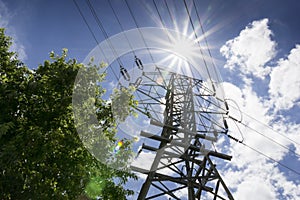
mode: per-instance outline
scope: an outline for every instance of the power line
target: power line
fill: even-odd
[[[208,50],[208,52],[212,62],[214,70],[217,76],[217,78],[219,82],[223,82],[221,78],[222,77],[217,75],[219,75],[216,69],[216,66],[210,50],[207,38],[204,30],[200,16],[198,12],[197,5],[196,7],[195,0],[192,0],[194,8],[195,8],[196,15],[198,19],[199,25],[200,23],[201,32],[202,32],[205,43]]]
[[[116,58],[120,65],[122,65],[121,62],[117,56],[117,54],[113,46],[105,29],[94,8],[90,1],[91,0],[86,0],[86,2],[93,16],[96,21],[97,24],[101,31],[108,43],[109,43],[110,47],[115,55]]]
[[[296,141],[281,133],[275,130],[270,126],[258,120],[250,115],[243,111],[239,108],[236,107],[232,105],[231,104],[231,108],[235,109],[236,110],[237,110],[243,114],[247,116],[253,120],[257,122],[266,127],[275,133],[276,133],[280,135],[294,144],[296,144],[300,146],[300,143],[299,143]]]
[[[121,28],[122,32],[124,32],[125,37],[129,45],[131,50],[132,50],[133,54],[136,55],[134,50],[130,42],[128,37],[124,31],[125,30],[117,14],[116,13],[116,12],[112,5],[110,0],[108,0],[109,5],[112,10],[114,15],[116,18],[118,23]]]
[[[242,143],[243,145],[252,150],[260,154],[276,163],[289,170],[300,176],[300,172],[299,172],[284,164],[265,154],[258,150],[244,143]]]
[[[216,75],[218,75],[215,64],[214,64],[211,52],[209,48],[208,42],[205,35],[205,32],[202,25],[199,13],[198,12],[197,7],[194,1],[194,0],[193,1],[193,5],[195,8],[196,14],[198,18],[201,29],[204,36],[204,38],[206,45],[208,49],[209,55],[212,60],[214,67],[213,67],[215,71]],[[252,128],[244,123],[240,122],[238,123],[240,123],[259,134],[280,146],[286,149],[299,157],[300,157],[300,155],[294,151],[287,147],[279,143],[273,139],[263,134],[256,130],[257,129]],[[186,0],[184,0],[184,3],[192,28],[194,32],[195,38],[196,38],[199,45],[200,45],[198,39],[197,33],[196,33],[195,29],[191,16],[190,12],[186,3]],[[219,78],[218,76],[217,78]],[[219,79],[218,81],[220,81]],[[289,140],[291,140],[290,138]],[[209,71],[208,72],[209,74]]]
[[[231,116],[227,114],[228,118],[234,120],[232,121],[237,122],[242,125],[246,127],[247,128],[251,129],[251,130],[267,139],[276,144],[292,153],[296,156],[300,158],[300,154],[299,154],[295,151],[284,145],[278,142],[274,139],[266,135],[251,127],[243,122],[241,121],[243,120],[238,120]],[[211,103],[215,106],[219,108],[219,109],[223,111],[227,112],[229,111],[225,109],[220,106],[218,105],[220,104],[214,104],[212,101]],[[243,139],[241,140],[244,140],[243,134],[242,134],[240,129],[236,123],[235,123]],[[245,113],[241,111],[240,108],[232,107],[235,109],[241,112],[241,113]],[[293,142],[298,143],[291,139],[285,136],[288,139]],[[259,122],[259,121],[253,118],[255,121]],[[224,104],[226,101],[227,100],[223,100]]]
[[[126,5],[129,11],[132,18],[133,19],[136,26],[141,36],[143,41],[150,56],[153,63],[155,64],[154,58],[153,57],[148,46],[146,42],[143,34],[139,28],[139,26],[136,19],[130,6],[127,0],[125,0]]]
[[[154,5],[159,17],[161,23],[163,28],[166,29],[166,25],[163,20],[158,8],[157,4],[156,4],[155,0],[153,0]],[[169,42],[172,43],[172,40],[171,40],[169,31],[168,30],[166,31]],[[169,14],[171,15],[170,12]]]
[[[164,29],[166,27],[164,23],[161,15],[159,11],[156,3],[155,0],[153,0],[154,6],[158,14],[161,24],[161,25]]]
[[[86,18],[80,8],[76,1],[77,0],[73,0],[73,2],[75,5],[81,17],[85,23],[88,28],[89,31],[93,37],[101,53],[104,57],[104,58],[108,64],[109,61],[104,52],[100,47],[100,44],[91,28]],[[114,70],[110,65],[109,67],[112,71],[115,77],[117,77],[117,76]]]
[[[296,156],[300,158],[300,154],[299,154],[295,151],[284,145],[278,142],[274,139],[268,136],[267,136],[259,131],[253,128],[246,124],[247,123],[242,122],[242,120],[238,120],[233,117],[232,118],[229,114],[228,117],[228,118],[233,120],[238,129],[242,137],[242,142],[244,139],[243,135],[240,129],[236,123],[235,122],[237,122],[242,125],[246,127],[247,128],[251,129],[251,130],[267,139],[276,144],[292,153]],[[225,111],[225,109],[216,105],[219,108],[224,111]],[[233,107],[236,109],[243,113],[240,109],[241,108],[237,108]],[[289,139],[292,141],[294,140]],[[223,101],[226,102],[226,101],[227,100]],[[257,120],[256,120],[256,121],[260,122]]]
[[[259,154],[269,159],[285,168],[291,171],[300,176],[300,172],[295,170],[288,166],[284,164],[279,161],[276,160],[270,156],[269,156],[262,152],[256,149],[255,148],[248,145],[244,142],[237,139],[238,138],[232,137],[233,136],[227,134],[228,138],[234,140],[234,141],[239,143],[254,151]]]
[[[229,115],[229,118],[233,120],[235,122],[237,122],[252,130],[257,133],[271,141],[293,153],[295,155],[300,158],[300,154],[297,153],[293,150],[292,150],[288,147],[278,142],[262,133],[253,128],[246,124],[242,122],[242,116],[240,120],[237,120]],[[238,107],[236,107],[232,105],[230,106],[236,110],[240,111],[239,112],[248,116],[253,120],[260,123],[261,124],[267,127],[273,131],[273,132],[277,133],[290,141],[290,142],[298,144],[297,142],[278,132],[277,132],[270,127],[251,116],[241,110],[236,102],[232,100],[236,105]],[[230,100],[226,98],[224,102],[226,102],[226,100]]]
[[[191,15],[187,5],[186,0],[182,1],[184,2],[184,4],[186,11],[188,15],[189,20],[193,30],[194,35],[198,45],[199,45],[199,49],[203,59],[204,64],[210,80],[212,84],[213,84],[213,83],[210,72],[209,71],[207,63],[205,59],[204,54],[202,50],[202,48],[198,40],[198,36],[196,32],[196,31]]]
[[[77,0],[73,0],[73,2],[75,5],[81,17],[85,23],[88,28],[89,31],[93,37],[93,38],[98,46],[99,44],[99,43],[96,37],[88,23],[79,6],[76,1]]]
[[[164,0],[164,2],[168,11],[170,17],[172,22],[173,22],[173,25],[175,25],[176,21],[172,14],[167,2],[167,0]],[[175,28],[176,30],[176,25]]]
[[[259,131],[253,128],[246,124],[247,123],[242,122],[242,120],[238,120],[234,118],[229,115],[228,114],[229,119],[231,119],[235,122],[237,122],[242,125],[245,126],[245,127],[250,129],[256,133],[264,137],[274,143],[294,154],[296,156],[300,158],[300,154],[299,154],[295,151],[284,145],[278,142],[274,139],[268,136],[267,136]],[[235,123],[241,135],[242,135],[242,134],[239,127],[238,127],[236,123]],[[242,112],[239,107],[237,108],[235,109],[237,109],[241,112]]]
[[[98,47],[99,45],[99,41],[97,39],[94,33],[88,23],[79,6],[76,1],[77,0],[73,0],[73,2],[75,5],[80,15],[87,27],[92,36],[95,41],[97,45]],[[99,48],[101,52],[104,56],[105,60],[108,61],[108,60],[105,55],[102,49],[99,47]]]
[[[112,44],[106,31],[104,27],[95,10],[93,6],[90,1],[91,0],[86,0],[86,2],[93,16],[96,21],[97,24],[105,38],[108,43],[108,44],[113,52],[114,55],[120,67],[120,71],[123,67],[121,66],[123,66],[122,62],[118,56],[115,49]],[[118,77],[117,75],[112,67],[110,67],[115,77],[118,79],[120,78],[120,72],[119,75]]]
[[[300,158],[300,154],[299,154],[293,150],[292,150],[286,146],[281,144],[282,143],[280,143],[269,137],[265,135],[253,128],[242,122],[239,123],[241,124],[255,132],[260,135],[266,138],[276,144],[280,146],[285,149],[287,149],[287,150],[295,155]]]

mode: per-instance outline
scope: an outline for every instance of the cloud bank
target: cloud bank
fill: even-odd
[[[296,45],[296,47],[290,51],[289,55],[284,59],[280,59],[277,66],[273,69],[270,75],[269,93],[274,101],[275,106],[277,110],[284,109],[289,109],[294,106],[299,106],[300,94],[300,45]]]
[[[286,168],[280,168],[278,163],[274,162],[273,159],[290,167],[291,163],[284,163],[284,159],[292,155],[295,157],[293,161],[299,163],[300,159],[296,154],[300,155],[300,146],[292,141],[300,141],[300,125],[287,120],[287,117],[292,118],[293,116],[280,115],[280,111],[289,110],[291,114],[294,107],[299,107],[300,91],[300,46],[296,45],[290,52],[286,58],[282,58],[275,62],[274,66],[268,66],[269,62],[274,60],[276,53],[276,42],[272,40],[272,32],[268,24],[269,19],[264,19],[253,22],[242,30],[238,36],[226,42],[220,51],[226,59],[225,68],[240,74],[242,86],[237,86],[232,83],[228,82],[223,83],[226,97],[234,100],[236,103],[228,102],[230,105],[230,114],[235,115],[236,119],[243,115],[242,125],[232,120],[228,122],[231,135],[241,140],[244,139],[244,143],[265,155],[260,154],[245,146],[229,140],[230,145],[224,148],[224,143],[218,142],[218,148],[224,150],[233,156],[232,162],[228,163],[221,174],[224,174],[224,179],[234,192],[233,196],[237,199],[275,199],[300,199],[300,194],[299,175],[295,174]],[[258,78],[267,82],[267,90],[262,92],[267,96],[260,96],[254,91],[253,87],[262,83],[255,82],[254,78]],[[237,108],[237,104],[243,113],[241,114]]]
[[[269,61],[276,55],[276,49],[275,51],[276,44],[271,38],[272,34],[273,34],[268,25],[268,19],[264,19],[262,20],[253,22],[240,32],[239,36],[231,40],[227,41],[225,45],[221,47],[220,51],[227,60],[225,67],[231,69],[229,70],[237,69],[243,74],[251,74],[257,77],[262,79],[270,72],[270,68],[264,65]]]

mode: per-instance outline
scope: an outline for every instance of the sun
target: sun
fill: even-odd
[[[183,68],[187,69],[192,66],[190,66],[190,61],[193,60],[200,55],[198,43],[195,40],[191,39],[191,36],[188,36],[181,32],[177,30],[173,30],[165,29],[166,35],[168,35],[168,40],[160,40],[161,44],[164,48],[163,49],[168,52],[168,55],[160,60],[160,64],[166,64],[171,68]]]

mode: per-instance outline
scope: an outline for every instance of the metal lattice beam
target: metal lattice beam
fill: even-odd
[[[155,147],[143,144],[143,149],[149,151],[156,152],[155,157],[150,170],[144,170],[137,167],[131,169],[148,175],[139,194],[138,200],[151,199],[166,195],[175,199],[178,199],[175,192],[184,189],[188,189],[188,200],[200,199],[203,194],[209,195],[214,199],[233,199],[232,195],[221,177],[211,159],[211,157],[216,157],[220,159],[230,160],[232,157],[206,148],[206,143],[216,142],[218,134],[226,133],[227,129],[222,122],[222,118],[226,111],[220,106],[223,102],[215,97],[215,92],[208,89],[203,82],[204,81],[156,68],[158,69],[154,72],[143,72],[143,85],[137,89],[140,99],[140,110],[146,110],[151,120],[151,124],[162,128],[160,136],[141,131],[141,135],[160,143]],[[164,169],[170,170],[171,174],[167,175],[159,172]],[[163,106],[165,111],[159,112],[156,105]],[[153,194],[149,191],[152,189],[158,191]]]

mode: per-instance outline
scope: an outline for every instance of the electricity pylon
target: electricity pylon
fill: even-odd
[[[132,166],[132,170],[148,175],[139,193],[138,200],[151,199],[168,196],[171,199],[178,199],[178,192],[187,192],[187,199],[191,200],[198,199],[205,196],[209,199],[233,199],[229,190],[219,173],[213,160],[215,158],[226,160],[231,160],[231,156],[212,150],[213,142],[216,142],[219,134],[227,134],[228,128],[224,116],[228,112],[226,103],[221,99],[216,96],[215,88],[212,84],[211,90],[205,81],[201,80],[177,73],[161,69],[156,67],[154,71],[148,72],[144,72],[136,85],[136,92],[139,97],[139,110],[145,114],[150,118],[150,125],[162,128],[159,134],[151,133],[145,131],[141,131],[140,135],[144,137],[149,138],[151,145],[143,144],[142,150],[152,152],[155,156],[151,168],[147,170],[136,166]]]

